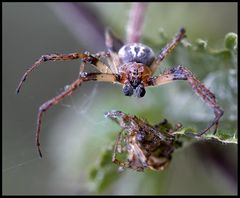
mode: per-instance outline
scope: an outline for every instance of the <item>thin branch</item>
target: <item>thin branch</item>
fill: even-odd
[[[127,27],[127,42],[130,43],[134,42],[138,42],[140,41],[141,33],[143,25],[145,15],[145,11],[147,6],[147,3],[142,3],[136,2],[138,3],[133,3],[132,7],[129,14],[129,19]]]

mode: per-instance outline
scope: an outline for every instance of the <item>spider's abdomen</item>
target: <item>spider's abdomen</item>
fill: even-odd
[[[139,43],[131,43],[125,45],[121,48],[120,49],[118,53],[119,57],[123,64],[131,62],[142,63],[148,66],[150,66],[154,60],[155,58],[155,56],[153,50],[149,47],[143,44]]]

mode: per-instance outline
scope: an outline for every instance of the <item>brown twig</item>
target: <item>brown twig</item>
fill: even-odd
[[[144,19],[146,7],[147,7],[147,3],[142,3],[136,2],[138,3],[133,3],[132,7],[129,14],[129,19],[127,27],[127,43],[138,42],[140,41],[141,33]]]

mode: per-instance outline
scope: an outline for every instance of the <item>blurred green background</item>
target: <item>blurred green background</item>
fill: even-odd
[[[149,89],[145,97],[140,99],[134,97],[128,98],[123,95],[120,86],[110,84],[90,82],[83,85],[75,92],[61,103],[44,114],[41,137],[41,144],[44,158],[39,158],[34,142],[36,122],[38,107],[44,102],[58,94],[69,84],[78,77],[79,67],[79,61],[61,62],[49,62],[41,66],[29,76],[19,95],[15,95],[15,90],[23,72],[42,54],[55,53],[65,53],[89,51],[93,53],[104,49],[104,28],[110,26],[119,37],[124,38],[128,15],[132,3],[81,3],[75,4],[55,3],[2,3],[3,16],[3,48],[3,95],[3,129],[2,139],[3,157],[2,161],[3,169],[2,186],[4,195],[23,194],[29,195],[50,194],[96,194],[95,184],[89,181],[89,171],[97,161],[102,151],[112,142],[120,128],[109,120],[104,118],[104,112],[116,109],[127,113],[144,117],[151,123],[155,123],[165,117],[173,123],[181,122],[186,126],[192,126],[198,128],[205,127],[208,121],[213,118],[213,114],[200,99],[196,97],[186,82],[174,83],[159,88]],[[140,173],[129,170],[124,172],[101,193],[114,194],[221,194],[237,194],[237,145],[224,145],[208,142],[201,142],[192,144],[176,152],[170,166],[166,171],[159,173],[149,171]],[[147,10],[143,32],[143,40],[157,51],[163,46],[159,36],[159,29],[163,28],[168,39],[172,38],[180,27],[184,26],[187,30],[187,37],[190,42],[195,42],[198,37],[207,41],[212,48],[224,48],[224,35],[229,32],[237,32],[237,3],[149,3]],[[179,64],[186,65],[209,87],[213,90],[220,104],[226,110],[219,129],[234,133],[237,129],[237,85],[236,76],[231,83],[227,71],[235,71],[236,61],[231,66],[230,61],[222,62],[210,57],[206,58],[203,53],[199,56],[195,54],[188,58],[188,51],[180,45],[161,67],[166,68]],[[115,176],[119,174],[116,166],[109,161],[110,165],[116,168]]]

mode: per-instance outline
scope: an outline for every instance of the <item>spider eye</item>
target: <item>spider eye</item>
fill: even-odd
[[[124,96],[129,96],[133,95],[133,88],[130,84],[126,84],[123,88],[123,93],[126,95]]]
[[[136,89],[136,96],[139,97],[139,98],[144,96],[146,92],[144,86],[143,85],[139,85]]]

